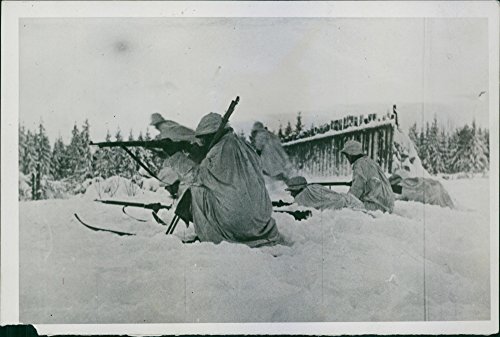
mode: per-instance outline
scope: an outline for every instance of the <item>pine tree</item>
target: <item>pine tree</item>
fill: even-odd
[[[66,147],[63,142],[62,137],[59,136],[55,141],[51,156],[51,174],[55,180],[61,180],[65,178],[68,172],[68,161]]]
[[[409,135],[410,140],[414,143],[417,148],[419,147],[419,137],[417,129],[417,123],[415,122],[409,129],[408,135]]]
[[[454,149],[452,162],[455,172],[459,172],[474,173],[483,172],[488,169],[488,159],[485,153],[486,151],[486,147],[482,139],[478,136],[476,125],[474,120],[471,127],[466,125],[457,132],[456,140],[457,144]]]
[[[69,144],[67,148],[68,158],[68,178],[74,181],[78,181],[80,177],[80,172],[81,170],[80,165],[81,159],[80,161],[81,149],[81,134],[75,122],[72,131],[72,136]]]
[[[420,133],[419,142],[419,156],[421,159],[423,167],[427,170],[430,168],[430,160],[428,150],[428,140],[430,132],[430,128],[429,123],[426,123],[426,125],[425,129],[422,128]]]
[[[112,168],[113,163],[112,159],[111,150],[113,149],[107,148],[100,148],[96,150],[93,156],[93,176],[97,177],[101,177],[105,179],[113,175]],[[111,139],[111,135],[109,130],[107,130],[105,141],[110,143]]]
[[[472,154],[474,159],[473,162],[474,163],[473,170],[474,173],[484,172],[488,170],[489,166],[489,161],[488,157],[489,153],[483,137],[478,130],[475,120],[473,120],[472,125],[472,145],[471,143],[472,150]]]
[[[278,134],[277,134],[280,140],[282,141],[284,140],[284,136],[282,126],[282,124],[280,124],[279,127]]]
[[[51,147],[48,136],[46,134],[45,129],[42,122],[39,125],[39,130],[35,137],[35,144],[37,156],[37,165],[39,165],[40,174],[43,176],[50,174]]]
[[[24,165],[23,161],[24,159],[24,155],[26,151],[26,131],[24,126],[20,125],[19,124],[18,144],[18,158],[19,170],[24,173],[23,170]]]
[[[159,167],[161,167],[162,166],[157,166],[157,164],[154,159],[156,156],[151,151],[144,148],[139,148],[140,152],[140,156],[139,157],[144,164],[149,168],[153,170],[153,172],[157,172]],[[146,136],[144,137],[141,131],[140,135],[139,133],[138,140],[140,141],[144,141],[151,140],[151,137],[149,133],[149,128],[146,132]],[[137,165],[137,170],[141,169]],[[157,159],[158,163],[160,162],[159,158],[158,160]]]
[[[122,149],[118,148],[111,148],[111,156],[112,160],[111,169],[112,175],[124,175],[126,171],[127,167],[128,158],[124,157],[127,156]],[[115,133],[114,137],[114,141],[123,141],[123,139],[120,128],[118,127]]]
[[[314,123],[311,123],[311,125],[309,129],[311,131],[311,135],[314,136],[316,133],[316,129]]]
[[[299,136],[302,131],[304,126],[302,122],[302,119],[301,112],[299,111],[296,118],[296,121],[294,133],[297,136]]]
[[[429,167],[428,169],[430,173],[435,174],[444,172],[445,168],[441,150],[440,149],[440,139],[439,128],[436,116],[435,116],[432,124],[429,130],[427,141],[427,147],[428,161]]]
[[[124,176],[128,178],[132,178],[135,174],[137,170],[136,167],[136,163],[128,154],[124,159]],[[134,141],[133,131],[131,128],[129,134],[127,141]],[[139,156],[139,149],[140,148],[137,147],[130,149],[136,156]]]
[[[79,150],[80,156],[80,160],[79,164],[81,177],[80,179],[90,178],[92,175],[92,155],[89,143],[90,143],[90,125],[87,118],[82,126],[82,130],[80,134],[80,146]]]
[[[451,173],[450,153],[449,136],[444,128],[441,128],[439,135],[439,150],[442,160],[443,168],[441,172],[444,173]]]
[[[292,135],[293,131],[292,127],[290,122],[288,122],[286,127],[284,131],[284,133],[285,139],[289,138]]]
[[[36,160],[35,137],[31,130],[27,130],[24,137],[22,153],[21,152],[22,157],[20,161],[21,164],[20,169],[21,172],[26,175],[30,175],[35,170],[36,166],[35,162]]]
[[[162,168],[164,159],[158,155],[156,155],[152,152],[148,150],[145,150],[146,154],[147,157],[145,158],[144,162],[153,172],[157,172]],[[147,127],[146,132],[144,139],[146,141],[148,141],[152,139],[149,129]]]
[[[455,161],[456,161],[455,155],[458,153],[459,144],[460,136],[460,129],[456,129],[449,135],[448,148],[449,155],[448,160],[448,172],[451,173],[456,173],[458,172]]]
[[[482,132],[482,136],[483,142],[485,145],[485,154],[487,157],[489,163],[490,157],[490,146],[489,135],[489,131],[486,127]]]
[[[43,182],[47,180],[51,170],[51,148],[49,140],[42,122],[39,123],[38,131],[35,135],[34,139],[35,157],[35,169],[32,173],[32,195],[35,200],[41,199],[45,197],[45,190]]]

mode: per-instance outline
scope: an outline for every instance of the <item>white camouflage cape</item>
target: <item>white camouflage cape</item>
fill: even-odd
[[[399,199],[403,200],[420,202],[433,205],[438,205],[442,207],[446,207],[453,208],[454,206],[452,199],[439,181],[430,178],[415,177],[411,178],[405,178],[401,180],[402,192]]]
[[[379,165],[374,161],[366,156],[363,156],[355,161],[353,165],[353,175],[352,184],[349,191],[352,194],[364,203],[365,208],[368,210],[379,210],[391,213],[393,211],[395,198],[390,183]]]
[[[272,215],[272,205],[264,183],[260,162],[257,155],[251,147],[232,132],[228,132],[222,138],[209,152],[198,168],[195,182],[191,188],[192,198],[192,213],[196,233],[201,241],[209,241],[217,243],[224,241],[243,243],[253,247],[280,242],[281,238]]]
[[[339,193],[317,184],[309,184],[297,195],[294,197],[297,204],[302,206],[315,208],[319,210],[349,208],[360,209],[364,209],[363,203],[353,195],[348,193]]]
[[[157,137],[157,139],[169,139],[176,142],[181,141],[187,141],[192,143],[196,143],[197,141],[194,130],[187,127],[181,125],[176,122],[170,120],[166,120],[158,124],[157,128],[159,129],[160,133]]]
[[[290,175],[291,169],[291,165],[288,156],[282,146],[278,137],[265,129],[256,131],[253,142],[255,147],[260,153],[264,173],[272,178],[281,175],[286,178]]]

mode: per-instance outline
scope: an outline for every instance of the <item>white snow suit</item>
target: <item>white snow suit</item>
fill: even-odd
[[[390,184],[381,167],[374,161],[366,156],[362,156],[353,163],[353,177],[351,186],[349,192],[363,202],[367,210],[380,210],[391,213],[393,211],[395,198]]]
[[[317,184],[309,184],[294,198],[298,205],[315,208],[319,210],[348,208],[359,209],[364,209],[363,203],[353,195],[349,193],[339,193]]]
[[[217,243],[224,241],[243,243],[253,247],[262,245],[279,243],[282,239],[272,216],[272,205],[264,183],[260,161],[251,146],[236,136],[233,132],[229,131],[211,148],[206,157],[200,164],[195,177],[195,182],[191,188],[192,198],[192,213],[196,233],[201,241],[209,241]]]

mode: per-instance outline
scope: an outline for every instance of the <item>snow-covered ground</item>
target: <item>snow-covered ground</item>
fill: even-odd
[[[128,209],[129,214],[148,221],[138,222],[123,214],[120,207],[94,203],[92,193],[70,199],[20,202],[20,321],[34,323],[147,323],[192,322],[366,321],[477,320],[489,319],[489,179],[476,178],[469,180],[442,181],[459,206],[457,211],[413,202],[397,201],[394,214],[374,213],[375,217],[351,210],[315,212],[307,221],[296,222],[287,214],[274,214],[280,230],[294,245],[252,249],[244,245],[224,243],[217,245],[209,243],[182,244],[181,239],[185,234],[185,226],[180,223],[174,236],[164,236],[165,227],[158,225],[146,210]],[[87,229],[75,220],[72,213],[77,213],[88,223],[121,231],[134,232],[136,236],[123,237]],[[116,193],[114,199],[171,202],[164,194],[141,190],[132,198]],[[160,213],[168,223],[172,216],[171,211]]]

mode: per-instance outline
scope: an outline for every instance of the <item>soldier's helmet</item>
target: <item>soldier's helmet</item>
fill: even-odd
[[[348,154],[354,156],[363,154],[362,145],[360,142],[352,140],[350,140],[346,142],[341,152],[342,153]]]
[[[299,191],[306,187],[307,185],[307,180],[302,176],[296,176],[287,180],[286,185],[287,183],[287,187],[286,190],[289,191]]]
[[[204,116],[203,116],[198,125],[195,132],[195,136],[198,137],[206,135],[209,135],[217,132],[222,122],[222,116],[219,114],[212,112],[208,114]],[[227,124],[225,128],[229,128],[229,124]]]
[[[253,124],[252,131],[255,131],[264,130],[264,126],[262,122],[258,121],[257,121]]]
[[[165,121],[165,119],[160,115],[162,114],[157,113],[153,113],[151,116],[151,122],[150,124],[151,126],[155,126]]]

